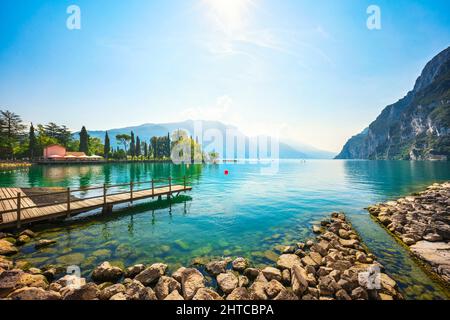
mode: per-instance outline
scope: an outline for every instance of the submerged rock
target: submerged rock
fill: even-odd
[[[0,255],[7,255],[5,256],[13,255],[17,253],[18,253],[18,249],[11,243],[10,242],[3,239],[0,239]]]
[[[38,249],[52,245],[56,243],[56,240],[41,239],[43,240],[39,240],[35,245],[35,248]]]

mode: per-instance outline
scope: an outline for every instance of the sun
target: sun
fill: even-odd
[[[230,32],[235,32],[241,30],[245,26],[246,22],[246,18],[250,10],[254,5],[254,0],[201,0],[207,8],[210,17],[214,19],[217,24],[225,31]]]

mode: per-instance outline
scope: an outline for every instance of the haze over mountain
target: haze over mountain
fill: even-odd
[[[132,130],[135,135],[140,137],[141,141],[148,141],[154,136],[164,136],[178,129],[181,129],[186,131],[196,139],[195,126],[200,126],[203,133],[220,133],[223,138],[222,150],[214,150],[219,152],[222,158],[234,158],[239,154],[244,154],[248,158],[248,145],[249,141],[252,137],[245,136],[237,127],[217,121],[206,121],[202,120],[198,121],[189,120],[181,122],[154,124],[150,123],[137,126],[133,126],[108,130],[112,148],[118,146],[115,137],[119,134],[129,134]],[[335,153],[317,149],[311,146],[292,142],[280,141],[279,146],[279,158],[284,159],[332,159]],[[227,154],[226,149],[227,141],[226,132],[236,132],[241,136],[245,138],[245,146],[236,147],[233,154]],[[90,136],[99,138],[103,141],[105,135],[105,131],[88,131]],[[214,145],[211,139],[204,136],[203,143],[205,150],[211,149]],[[268,149],[270,155],[270,141]]]
[[[396,159],[411,160],[450,159],[450,47],[440,53],[427,64],[416,82],[414,89],[399,101],[386,107],[375,121],[369,127],[359,134],[353,137],[346,143],[337,159]]]

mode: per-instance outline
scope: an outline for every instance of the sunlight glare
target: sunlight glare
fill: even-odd
[[[210,15],[220,27],[224,31],[228,33],[232,33],[237,31],[241,31],[245,26],[246,22],[246,17],[250,9],[254,4],[254,0],[202,0],[209,10]]]

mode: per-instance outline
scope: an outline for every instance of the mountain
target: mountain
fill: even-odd
[[[132,130],[135,135],[140,137],[141,141],[149,141],[154,136],[164,136],[178,129],[184,130],[191,134],[196,138],[195,130],[195,125],[200,124],[203,132],[208,132],[214,134],[214,132],[221,134],[224,142],[217,145],[224,145],[218,151],[223,158],[224,154],[226,158],[235,158],[235,154],[245,154],[248,158],[248,146],[250,137],[247,137],[241,133],[237,127],[229,125],[216,121],[199,121],[187,120],[187,121],[171,123],[155,124],[150,123],[137,126],[107,130],[109,135],[112,147],[118,147],[115,137],[119,134],[129,134]],[[321,150],[305,145],[294,146],[280,140],[279,149],[279,157],[283,159],[331,159],[335,154]],[[245,146],[240,146],[239,151],[236,146],[233,155],[227,155],[226,150],[226,132],[234,131],[245,138]],[[99,138],[103,141],[105,135],[105,131],[88,131],[89,136]],[[204,138],[204,148],[211,147],[211,139]]]
[[[450,47],[440,53],[427,64],[415,84],[414,89],[399,101],[386,107],[378,117],[369,127],[359,134],[349,139],[336,159],[387,159],[420,160],[450,159]]]

